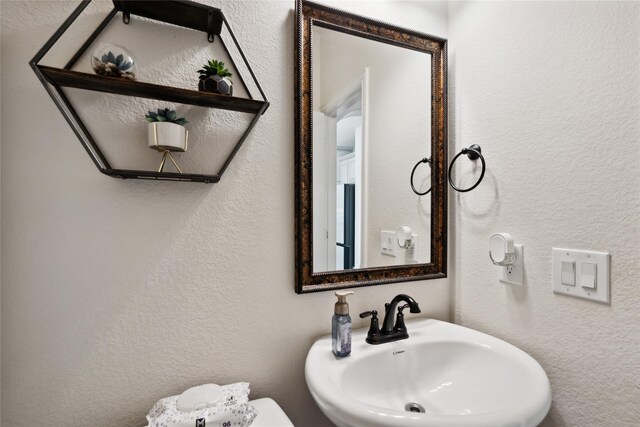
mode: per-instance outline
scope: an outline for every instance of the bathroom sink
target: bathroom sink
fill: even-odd
[[[326,416],[339,427],[448,426],[536,426],[543,420],[550,407],[551,393],[548,378],[539,363],[526,353],[512,345],[492,336],[454,324],[430,319],[406,321],[410,337],[404,340],[377,345],[365,344],[366,329],[354,331],[352,337],[352,354],[339,360],[331,351],[331,337],[322,338],[313,344],[306,359],[305,372],[307,384],[315,401]]]

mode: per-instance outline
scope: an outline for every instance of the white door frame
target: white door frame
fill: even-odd
[[[362,110],[362,127],[361,138],[356,140],[355,154],[356,160],[356,200],[355,217],[356,221],[355,232],[355,239],[356,243],[354,268],[361,268],[367,259],[367,244],[366,233],[362,231],[367,229],[367,219],[364,213],[367,212],[368,176],[367,163],[367,152],[369,133],[368,129],[369,115],[369,68],[364,68],[363,73],[346,85],[324,105],[320,109],[327,117],[333,115],[342,102],[355,91],[360,89]],[[328,185],[326,189],[329,193],[327,199],[331,199],[333,190],[333,199],[335,200],[335,186]],[[335,236],[335,215],[328,213],[330,225],[333,216],[333,228]],[[333,157],[335,157],[335,136],[333,140]],[[329,129],[325,129],[325,136],[330,133]],[[331,149],[330,144],[326,144],[327,150]],[[329,151],[325,158],[331,158]],[[335,126],[332,133],[335,135]],[[335,201],[333,205],[335,213]]]

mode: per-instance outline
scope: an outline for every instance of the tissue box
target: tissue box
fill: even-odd
[[[241,382],[219,387],[217,391],[212,385],[198,386],[209,393],[209,396],[203,395],[198,402],[196,387],[186,391],[181,395],[172,396],[162,399],[156,403],[147,416],[149,427],[248,427],[253,421],[257,415],[257,411],[249,404],[249,383]],[[189,401],[186,407],[195,408],[189,411],[180,411],[178,407],[185,408],[185,400]],[[177,402],[182,398],[181,403]]]

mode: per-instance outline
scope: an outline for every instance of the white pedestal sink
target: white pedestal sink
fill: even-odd
[[[407,322],[410,339],[377,345],[365,344],[366,329],[354,331],[352,338],[352,355],[339,360],[331,353],[331,337],[321,338],[311,347],[306,360],[305,372],[307,384],[315,401],[326,416],[339,427],[450,426],[480,426],[495,427],[536,426],[543,420],[550,407],[551,393],[548,379],[542,367],[531,356],[514,346],[492,336],[454,324],[430,319],[422,319]]]

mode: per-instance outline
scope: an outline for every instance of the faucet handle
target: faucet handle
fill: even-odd
[[[411,306],[409,304],[405,304],[405,305],[398,307],[398,312],[396,318],[396,322],[394,326],[394,331],[398,332],[402,332],[406,333],[406,327],[404,321],[404,317],[403,310]]]
[[[399,313],[402,313],[402,309],[403,310],[409,307],[410,307],[409,304],[404,304],[406,305],[400,306],[398,308]]]
[[[373,317],[371,318],[377,318],[377,312],[376,310],[372,310],[370,311],[366,311],[362,313],[359,314],[360,319],[361,318],[365,318],[371,316]]]
[[[377,316],[378,312],[376,310],[366,311],[367,312],[360,313],[360,318],[365,318],[371,316],[371,322],[369,330],[367,334],[367,343],[375,336],[380,335],[380,330]]]

